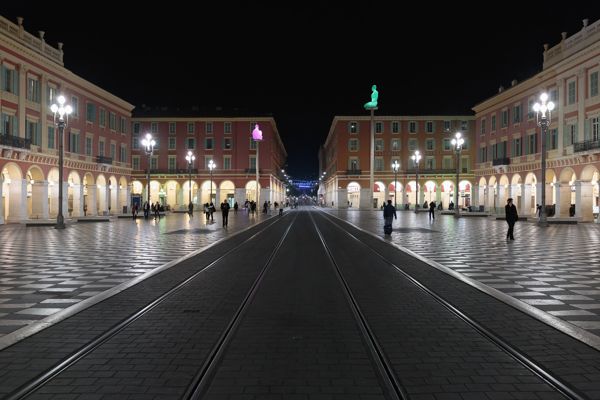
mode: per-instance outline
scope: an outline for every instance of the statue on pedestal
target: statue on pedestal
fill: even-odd
[[[376,85],[373,85],[372,88],[371,102],[366,103],[364,106],[366,108],[373,108],[377,107],[378,93],[376,89]]]

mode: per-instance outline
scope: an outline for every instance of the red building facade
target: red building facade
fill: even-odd
[[[129,205],[129,186],[131,174],[130,147],[130,119],[133,106],[72,73],[63,66],[62,42],[57,49],[45,44],[43,31],[39,33],[39,38],[25,32],[21,17],[16,25],[0,16],[0,65],[1,73],[0,102],[1,111],[0,132],[0,223],[17,223],[30,219],[55,219],[58,212],[58,190],[59,186],[58,155],[59,138],[50,108],[61,94],[73,109],[68,128],[64,131],[63,212],[65,218],[83,216],[86,205],[88,216],[109,212],[114,215]]]
[[[175,109],[164,107],[144,107],[139,111],[134,112],[133,123],[132,154],[134,185],[134,193],[141,196],[142,201],[146,200],[148,185],[146,173],[150,166],[150,199],[152,203],[158,202],[173,209],[187,209],[190,199],[196,206],[212,202],[217,205],[226,200],[232,207],[236,201],[241,206],[246,199],[256,200],[256,147],[258,143],[260,177],[258,186],[260,203],[285,200],[284,172],[287,154],[272,116],[255,114],[244,111],[203,110],[196,107],[189,109]],[[156,142],[153,155],[148,159],[142,141],[149,133]],[[263,141],[253,141],[251,133],[257,123],[263,134]],[[186,158],[189,151],[195,158],[192,169],[191,184]],[[211,185],[211,172],[207,166],[211,160],[216,164],[212,174],[212,190]]]

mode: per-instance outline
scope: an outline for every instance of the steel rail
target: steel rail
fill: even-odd
[[[202,398],[208,388],[219,362],[225,351],[235,334],[239,325],[253,298],[276,254],[280,248],[288,234],[298,215],[296,212],[296,215],[286,230],[256,279],[249,291],[217,341],[211,352],[188,388],[183,398],[195,400]]]
[[[52,367],[18,388],[7,396],[5,400],[16,400],[25,398],[32,394],[55,377],[96,349],[104,343],[118,334],[130,325],[148,313],[195,279],[216,265],[226,257],[241,246],[247,243],[255,238],[281,219],[277,219],[268,225],[216,259],[199,271],[184,280],[160,296],[144,307],[135,312],[101,334],[93,340],[76,351]]]
[[[522,352],[476,320],[460,310],[428,287],[406,272],[335,222],[321,213],[322,217],[336,226],[376,255],[393,268],[406,279],[412,283],[458,317],[479,333],[516,360],[553,388],[568,398],[575,400],[590,400],[585,394],[581,393],[575,388],[538,364],[533,360]]]
[[[372,329],[369,325],[366,318],[362,312],[358,303],[344,277],[332,253],[314,219],[309,210],[309,215],[324,247],[337,274],[338,279],[344,290],[344,292],[356,321],[373,359],[385,384],[391,398],[395,400],[408,400],[409,396],[398,380],[391,365],[388,360]]]

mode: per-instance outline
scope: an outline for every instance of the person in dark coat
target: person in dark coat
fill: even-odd
[[[435,213],[436,205],[433,201],[429,203],[429,219],[435,219]]]
[[[216,209],[213,203],[211,202],[209,206],[209,210],[211,222],[215,222],[214,221],[213,213],[217,210]]]
[[[155,203],[154,208],[155,216],[154,220],[155,218],[156,220],[157,216],[160,221],[160,207],[158,203]]]
[[[239,207],[238,208],[238,204],[239,203],[235,202],[234,207],[234,214],[237,214],[238,209]]]
[[[134,203],[132,209],[133,222],[134,221],[136,221],[137,215],[137,203]]]
[[[392,204],[391,200],[388,200],[388,204],[384,207],[383,214],[384,219],[385,221],[385,225],[390,226],[392,225],[394,217],[395,218],[397,219],[396,210],[394,206]]]
[[[506,220],[509,226],[507,234],[507,240],[515,240],[513,233],[515,224],[518,220],[518,215],[517,210],[513,203],[513,199],[509,198],[507,201],[509,203],[505,207]]]
[[[228,202],[224,201],[221,205],[222,216],[223,222],[223,227],[227,227],[228,223],[228,215],[230,208],[230,206]]]
[[[145,219],[147,219],[149,218],[150,206],[148,202],[149,201],[145,201],[143,208],[144,215]]]
[[[192,202],[190,202],[188,206],[189,212],[189,216],[192,217],[193,217],[193,210],[194,206]]]

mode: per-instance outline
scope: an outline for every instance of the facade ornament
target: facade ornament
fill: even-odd
[[[586,74],[586,68],[581,68],[583,69],[580,69],[577,73],[578,78],[581,79],[585,78]]]
[[[25,72],[29,71],[29,67],[25,64],[24,63],[20,63],[19,66],[19,72],[22,73],[27,73]]]
[[[557,86],[562,88],[563,87],[565,82],[564,78],[560,78],[558,79],[557,80]]]

